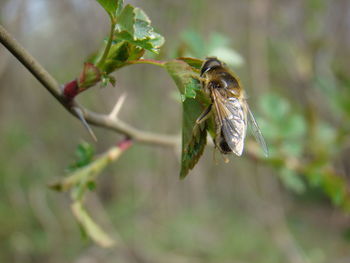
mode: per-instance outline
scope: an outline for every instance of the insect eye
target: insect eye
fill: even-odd
[[[209,71],[213,69],[214,68],[222,66],[222,64],[218,59],[214,58],[207,58],[203,65],[202,64],[201,72],[200,76],[204,76],[202,75]]]

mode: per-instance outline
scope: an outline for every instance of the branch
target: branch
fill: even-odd
[[[75,102],[74,106],[67,104],[66,100],[62,94],[60,86],[56,80],[42,67],[40,63],[25,50],[5,29],[1,24],[0,26],[0,42],[24,65],[35,77],[62,105],[67,110],[76,117],[79,117],[76,112],[72,109],[76,107],[80,108],[86,121],[90,124],[114,131],[121,134],[125,135],[133,140],[141,143],[173,147],[179,144],[179,136],[173,136],[142,131],[135,128],[121,121],[121,120],[112,118],[107,115],[97,113],[88,110]]]

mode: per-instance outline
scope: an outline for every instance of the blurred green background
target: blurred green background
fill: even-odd
[[[82,236],[70,209],[69,195],[52,191],[46,186],[64,176],[66,167],[73,162],[76,145],[83,140],[91,142],[90,137],[79,122],[65,111],[25,68],[1,45],[0,55],[0,262],[69,262],[82,263],[105,262],[143,262],[194,263],[198,262],[243,263],[350,263],[350,225],[349,220],[350,202],[348,186],[350,142],[349,138],[350,122],[350,2],[346,0],[331,1],[321,0],[223,0],[219,1],[199,0],[166,0],[138,1],[126,1],[142,8],[150,17],[154,26],[167,40],[158,59],[168,59],[186,55],[202,58],[212,54],[225,58],[242,80],[249,96],[249,103],[258,120],[270,151],[270,159],[263,162],[246,157],[233,157],[228,165],[218,156],[213,162],[213,149],[209,145],[198,164],[185,180],[179,180],[179,151],[136,144],[98,178],[96,191],[89,194],[86,204],[89,211],[99,224],[117,240],[117,246],[109,249],[100,248]],[[108,17],[95,0],[65,0],[57,1],[35,0],[0,0],[0,21],[60,83],[66,83],[78,75],[85,59],[99,48],[108,31]],[[168,134],[181,134],[181,109],[175,85],[165,71],[151,65],[135,65],[118,70],[114,75],[117,81],[116,88],[94,88],[79,96],[78,100],[92,110],[107,114],[123,92],[128,94],[119,117],[137,128]],[[94,128],[99,140],[95,146],[97,154],[103,152],[123,137],[105,130]]]

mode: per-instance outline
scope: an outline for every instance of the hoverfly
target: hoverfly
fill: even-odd
[[[244,142],[246,135],[247,127],[249,122],[254,136],[262,148],[266,157],[268,153],[266,144],[258,125],[247,103],[245,93],[239,81],[223,62],[214,57],[208,57],[201,66],[200,78],[202,86],[204,92],[210,96],[212,102],[197,119],[196,123],[199,124],[208,118],[210,113],[213,112],[215,121],[216,137],[214,143],[221,153],[226,154],[233,153],[241,157],[244,147]]]

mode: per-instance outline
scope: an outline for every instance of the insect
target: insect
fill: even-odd
[[[208,118],[212,111],[214,115],[216,133],[216,137],[214,143],[221,153],[226,154],[233,153],[240,157],[243,152],[247,128],[249,122],[254,136],[262,148],[266,157],[268,153],[266,144],[259,127],[247,103],[245,93],[239,81],[223,62],[214,57],[209,57],[204,62],[201,68],[200,77],[201,82],[204,92],[210,96],[212,102],[197,119],[196,123],[199,124]]]

